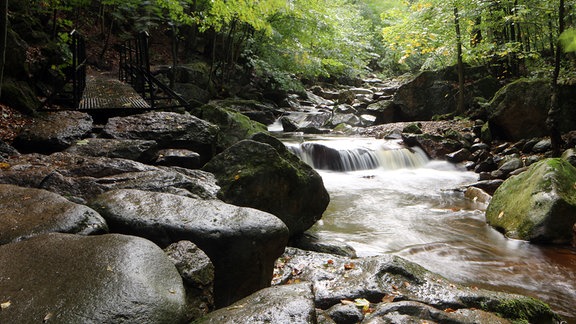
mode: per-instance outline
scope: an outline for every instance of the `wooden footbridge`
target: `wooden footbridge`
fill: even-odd
[[[66,74],[66,82],[47,99],[42,108],[46,107],[55,102],[70,109],[89,112],[113,114],[118,113],[126,114],[157,109],[166,109],[182,107],[189,108],[189,103],[161,81],[151,72],[149,56],[149,37],[147,33],[140,33],[133,39],[125,42],[120,48],[120,62],[117,76],[110,73],[98,73],[94,72],[87,74],[87,64],[84,38],[76,31],[71,31],[70,36],[70,48],[72,52],[72,63]]]

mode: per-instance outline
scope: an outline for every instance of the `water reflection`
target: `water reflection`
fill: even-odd
[[[476,174],[459,170],[445,162],[431,162],[421,168],[392,170],[379,169],[349,172],[319,171],[331,196],[331,202],[321,221],[313,229],[319,236],[345,241],[356,249],[360,256],[392,253],[417,263],[454,281],[472,286],[533,296],[542,299],[571,322],[576,323],[576,312],[573,308],[576,303],[576,254],[571,250],[533,245],[526,242],[507,239],[485,223],[483,205],[474,203],[464,198],[461,192],[451,190],[464,184],[476,181]]]

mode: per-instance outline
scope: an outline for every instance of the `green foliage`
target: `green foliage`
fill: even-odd
[[[576,29],[572,28],[565,31],[560,35],[560,40],[563,46],[565,52],[576,52]]]

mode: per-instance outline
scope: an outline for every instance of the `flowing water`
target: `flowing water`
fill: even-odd
[[[526,295],[542,299],[571,323],[576,323],[576,251],[568,249],[533,245],[523,241],[508,239],[485,223],[484,212],[486,205],[465,198],[458,188],[477,180],[477,174],[462,170],[446,162],[428,161],[422,151],[403,149],[399,143],[370,139],[322,139],[303,143],[286,142],[289,147],[305,161],[314,166],[322,176],[331,197],[331,201],[321,221],[311,229],[321,237],[345,242],[355,248],[359,256],[394,254],[414,262],[453,281],[471,286]],[[335,163],[327,163],[329,159],[341,160]]]

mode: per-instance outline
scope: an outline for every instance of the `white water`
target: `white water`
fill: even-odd
[[[409,166],[398,161],[369,170],[341,172],[319,170],[332,199],[321,221],[311,229],[321,237],[343,241],[355,248],[359,256],[364,256],[392,253],[417,263],[453,281],[472,286],[527,295],[542,299],[571,322],[576,322],[576,312],[573,308],[576,303],[576,254],[571,250],[532,245],[526,242],[508,239],[485,223],[484,212],[485,205],[475,203],[464,198],[462,194],[454,189],[477,180],[477,174],[459,169],[445,162],[433,161]],[[391,149],[401,149],[393,142],[384,145],[380,140],[374,143],[366,140],[331,140],[315,141],[338,149],[345,154],[353,150],[352,146],[370,147],[380,150],[384,147]],[[410,151],[396,151],[412,155],[408,160],[415,157]]]

